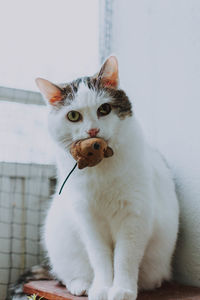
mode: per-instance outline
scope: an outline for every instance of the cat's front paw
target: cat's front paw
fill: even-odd
[[[91,284],[91,283],[83,278],[76,278],[72,280],[67,284],[67,288],[71,294],[78,296],[88,295],[88,291]]]
[[[108,295],[108,300],[135,300],[137,297],[137,292],[133,291],[134,290],[127,289],[120,287],[119,287],[114,286],[110,288]]]
[[[108,295],[109,287],[99,287],[95,285],[92,285],[92,286],[89,290],[88,296],[89,300],[108,300]]]

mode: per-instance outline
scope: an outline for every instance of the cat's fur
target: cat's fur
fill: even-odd
[[[132,300],[136,299],[138,289],[152,289],[161,285],[162,281],[171,279],[171,261],[177,237],[179,210],[174,185],[170,171],[159,153],[151,148],[146,142],[135,115],[132,111],[131,104],[124,91],[120,90],[118,86],[118,70],[116,57],[111,56],[104,64],[99,73],[93,77],[83,78],[66,85],[57,86],[44,79],[37,79],[37,84],[47,100],[49,109],[49,130],[56,144],[56,152],[58,175],[58,181],[57,192],[70,169],[71,170],[75,163],[69,152],[69,146],[73,141],[89,137],[88,131],[93,128],[101,129],[97,136],[105,139],[114,151],[113,157],[104,160],[97,166],[74,171],[64,188],[61,195],[56,192],[48,212],[44,228],[44,241],[50,260],[53,272],[67,287],[72,294],[77,295],[88,294],[90,300]],[[97,109],[104,103],[110,103],[112,110],[107,116],[97,118]],[[66,117],[67,113],[72,110],[80,112],[83,118],[81,121],[72,123]]]
[[[40,265],[36,265],[32,267],[22,274],[15,283],[10,286],[6,300],[27,300],[27,295],[24,294],[23,289],[24,284],[31,281],[44,280],[48,280],[53,279],[49,271],[49,267],[47,261],[45,261]]]

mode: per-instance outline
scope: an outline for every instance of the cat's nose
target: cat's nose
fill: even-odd
[[[100,129],[96,128],[93,128],[88,131],[87,132],[90,136],[91,137],[97,137],[95,136],[99,133]]]

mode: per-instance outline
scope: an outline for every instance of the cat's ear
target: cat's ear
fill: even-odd
[[[64,98],[63,97],[62,89],[57,86],[49,81],[45,79],[41,78],[38,78],[35,80],[38,87],[41,92],[51,105],[55,105],[60,101]]]
[[[114,89],[118,87],[119,80],[118,69],[118,62],[116,57],[114,56],[110,56],[105,62],[101,68],[101,69],[97,76],[97,79],[103,87],[107,87],[114,88]]]

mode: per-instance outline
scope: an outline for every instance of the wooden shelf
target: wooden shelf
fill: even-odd
[[[136,300],[200,300],[200,288],[190,287],[192,286],[186,286],[180,285],[176,283],[167,283],[160,288],[153,291],[149,291],[141,292]],[[27,295],[36,294],[40,297],[44,297],[44,299],[53,300],[87,300],[87,297],[80,297],[74,296],[69,293],[66,288],[60,285],[57,281],[49,280],[44,280],[40,281],[33,281],[28,283],[24,285],[24,291]]]

